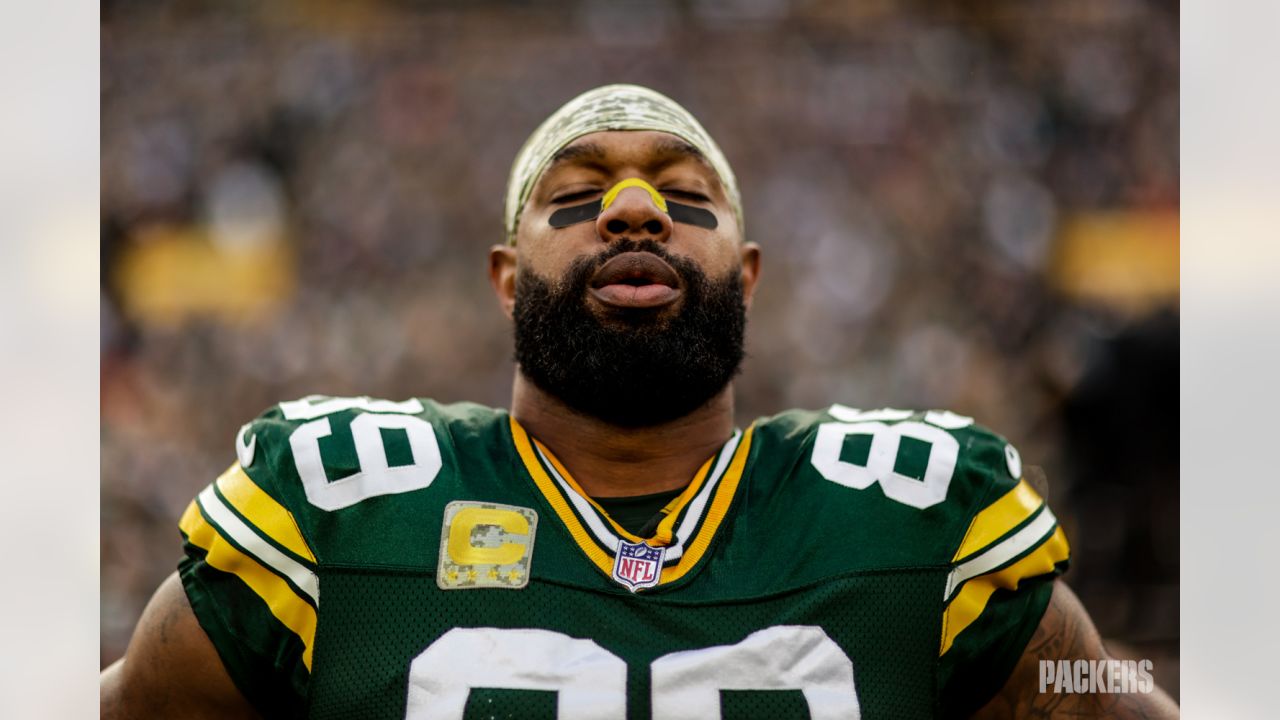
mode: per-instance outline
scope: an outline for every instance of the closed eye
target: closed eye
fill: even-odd
[[[678,199],[684,199],[699,202],[708,202],[711,200],[706,196],[698,192],[676,189],[665,189],[661,191],[663,195]]]
[[[550,202],[559,204],[568,203],[590,199],[593,195],[599,195],[601,190],[593,188],[563,194],[552,198]]]

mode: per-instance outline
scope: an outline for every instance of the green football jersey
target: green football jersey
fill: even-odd
[[[1024,479],[1016,449],[966,417],[943,411],[862,410],[836,405],[822,411],[788,411],[736,432],[667,506],[649,538],[629,534],[583,492],[568,468],[506,412],[476,405],[313,396],[274,407],[239,430],[236,463],[195,498],[180,522],[186,553],[179,570],[193,609],[239,689],[267,717],[362,718],[533,718],[663,720],[706,718],[915,718],[965,716],[990,698],[1006,680],[1046,608],[1053,578],[1067,567],[1068,546],[1052,512]]]

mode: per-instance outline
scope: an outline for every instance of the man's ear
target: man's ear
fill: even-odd
[[[742,269],[741,274],[744,302],[747,309],[751,307],[752,299],[761,270],[761,252],[759,247],[756,243],[744,242],[740,247]]]
[[[510,320],[513,316],[515,297],[515,280],[517,268],[517,248],[507,245],[496,245],[490,248],[489,257],[489,272],[490,280],[503,311]]]

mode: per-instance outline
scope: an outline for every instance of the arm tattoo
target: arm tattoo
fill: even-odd
[[[1041,621],[1018,663],[1002,690],[973,717],[985,720],[1012,718],[1119,718],[1123,719],[1178,718],[1178,707],[1157,687],[1150,693],[1069,693],[1039,692],[1039,660],[1104,659],[1108,657],[1098,634],[1084,608],[1065,585],[1056,582],[1052,599]]]

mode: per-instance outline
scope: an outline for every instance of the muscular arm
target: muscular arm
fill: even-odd
[[[1157,687],[1149,693],[1090,693],[1080,694],[1040,692],[1039,660],[1108,659],[1099,635],[1083,606],[1064,583],[1055,582],[1051,601],[1037,629],[1004,687],[996,696],[974,715],[975,720],[997,720],[1007,718],[1178,718],[1178,708],[1166,694]]]
[[[136,718],[230,719],[259,717],[232,682],[214,648],[194,615],[176,572],[163,582],[145,609],[123,658],[103,671],[100,681],[100,715],[103,720],[129,720]]]

